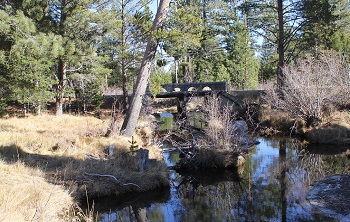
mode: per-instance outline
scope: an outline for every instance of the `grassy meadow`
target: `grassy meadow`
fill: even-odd
[[[114,134],[109,137],[104,136],[110,124],[110,120],[84,116],[64,116],[42,115],[23,118],[8,118],[0,119],[0,175],[1,179],[0,186],[0,221],[64,221],[77,219],[84,220],[88,215],[77,208],[77,201],[82,198],[122,194],[128,192],[141,192],[169,185],[166,167],[162,160],[162,155],[152,136],[152,131],[145,120],[141,123],[134,138],[138,146],[149,149],[149,164],[145,172],[139,172],[136,157],[130,151],[131,140]],[[108,154],[108,147],[113,144],[115,148],[112,156]],[[120,119],[117,123],[122,123]]]

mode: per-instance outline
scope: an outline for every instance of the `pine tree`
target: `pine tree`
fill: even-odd
[[[166,53],[170,56],[174,58],[175,62],[174,77],[175,82],[182,82],[190,79],[194,72],[192,68],[192,59],[197,51],[200,47],[200,41],[202,33],[203,28],[201,24],[202,22],[200,11],[196,5],[194,5],[183,3],[178,3],[180,4],[174,5],[170,8],[170,12],[167,20],[164,25],[164,31],[159,33],[162,43],[161,45]]]
[[[34,21],[24,15],[23,11],[13,5],[9,4],[0,8],[0,20],[2,21],[0,27],[0,71],[1,97],[13,100],[17,100],[22,102],[29,103],[35,107],[37,113],[40,113],[42,104],[50,99],[50,87],[53,81],[53,75],[50,75],[52,67],[54,63],[54,59],[62,50],[61,45],[62,39],[58,36],[51,33],[47,34],[41,33],[37,31]]]
[[[342,0],[301,0],[302,4],[300,8],[300,13],[306,23],[302,30],[302,42],[304,47],[317,51],[315,50],[333,49],[341,51],[349,51],[349,42],[350,30],[349,32],[350,24],[350,11],[348,1]],[[322,16],[318,15],[322,14]]]
[[[63,99],[69,87],[77,88],[78,86],[71,85],[75,82],[70,77],[78,74],[82,75],[91,74],[95,71],[94,75],[106,75],[109,71],[103,68],[98,61],[101,59],[96,58],[94,45],[98,39],[97,37],[101,35],[99,27],[98,18],[96,14],[103,12],[102,4],[97,1],[89,0],[52,0],[48,1],[23,1],[21,7],[26,14],[34,20],[39,31],[44,32],[48,34],[53,33],[62,39],[61,48],[59,55],[55,57],[56,64],[52,69],[55,73],[55,82],[54,86],[55,90],[56,106],[56,115],[61,115],[63,112]],[[93,79],[85,76],[89,83],[103,78]],[[99,66],[101,67],[92,69],[91,65],[95,67]]]
[[[109,85],[113,85],[121,87],[123,92],[123,109],[126,110],[127,104],[128,91],[133,88],[134,79],[137,75],[149,34],[150,29],[152,24],[151,20],[152,14],[145,1],[139,0],[120,0],[116,1],[111,1],[109,13],[110,19],[108,22],[109,30],[104,36],[101,43],[98,48],[99,54],[108,56],[109,60],[107,64],[113,71],[112,76],[109,81]]]
[[[276,54],[278,55],[278,59],[275,64],[276,68],[276,75],[277,84],[280,88],[284,86],[284,81],[283,73],[281,68],[287,63],[293,60],[297,56],[299,55],[299,51],[294,49],[295,41],[298,41],[298,35],[301,28],[305,25],[298,13],[298,2],[289,2],[288,4],[281,0],[273,1],[260,1],[250,0],[244,2],[240,7],[244,14],[248,14],[250,18],[248,22],[249,32],[254,34],[254,38],[264,38],[265,44],[273,46],[276,50]]]

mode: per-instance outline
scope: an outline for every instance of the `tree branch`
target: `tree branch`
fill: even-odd
[[[113,180],[118,183],[121,183],[121,185],[125,186],[130,185],[137,186],[135,187],[141,188],[140,186],[134,183],[122,183],[118,180],[115,176],[107,174],[98,174],[88,173],[84,172],[85,175],[90,176],[105,177],[111,178]]]

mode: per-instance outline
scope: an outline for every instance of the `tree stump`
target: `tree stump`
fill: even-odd
[[[149,151],[146,149],[141,148],[137,151],[137,155],[138,167],[140,172],[143,172],[147,169],[147,165],[149,157]]]

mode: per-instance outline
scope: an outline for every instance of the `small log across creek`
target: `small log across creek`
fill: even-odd
[[[114,176],[112,175],[106,174],[102,174],[86,173],[87,172],[83,173],[88,176],[97,177],[104,177],[109,178],[114,182],[123,186],[126,186],[131,185],[135,186],[139,188],[141,188],[140,186],[134,183],[123,183]]]

